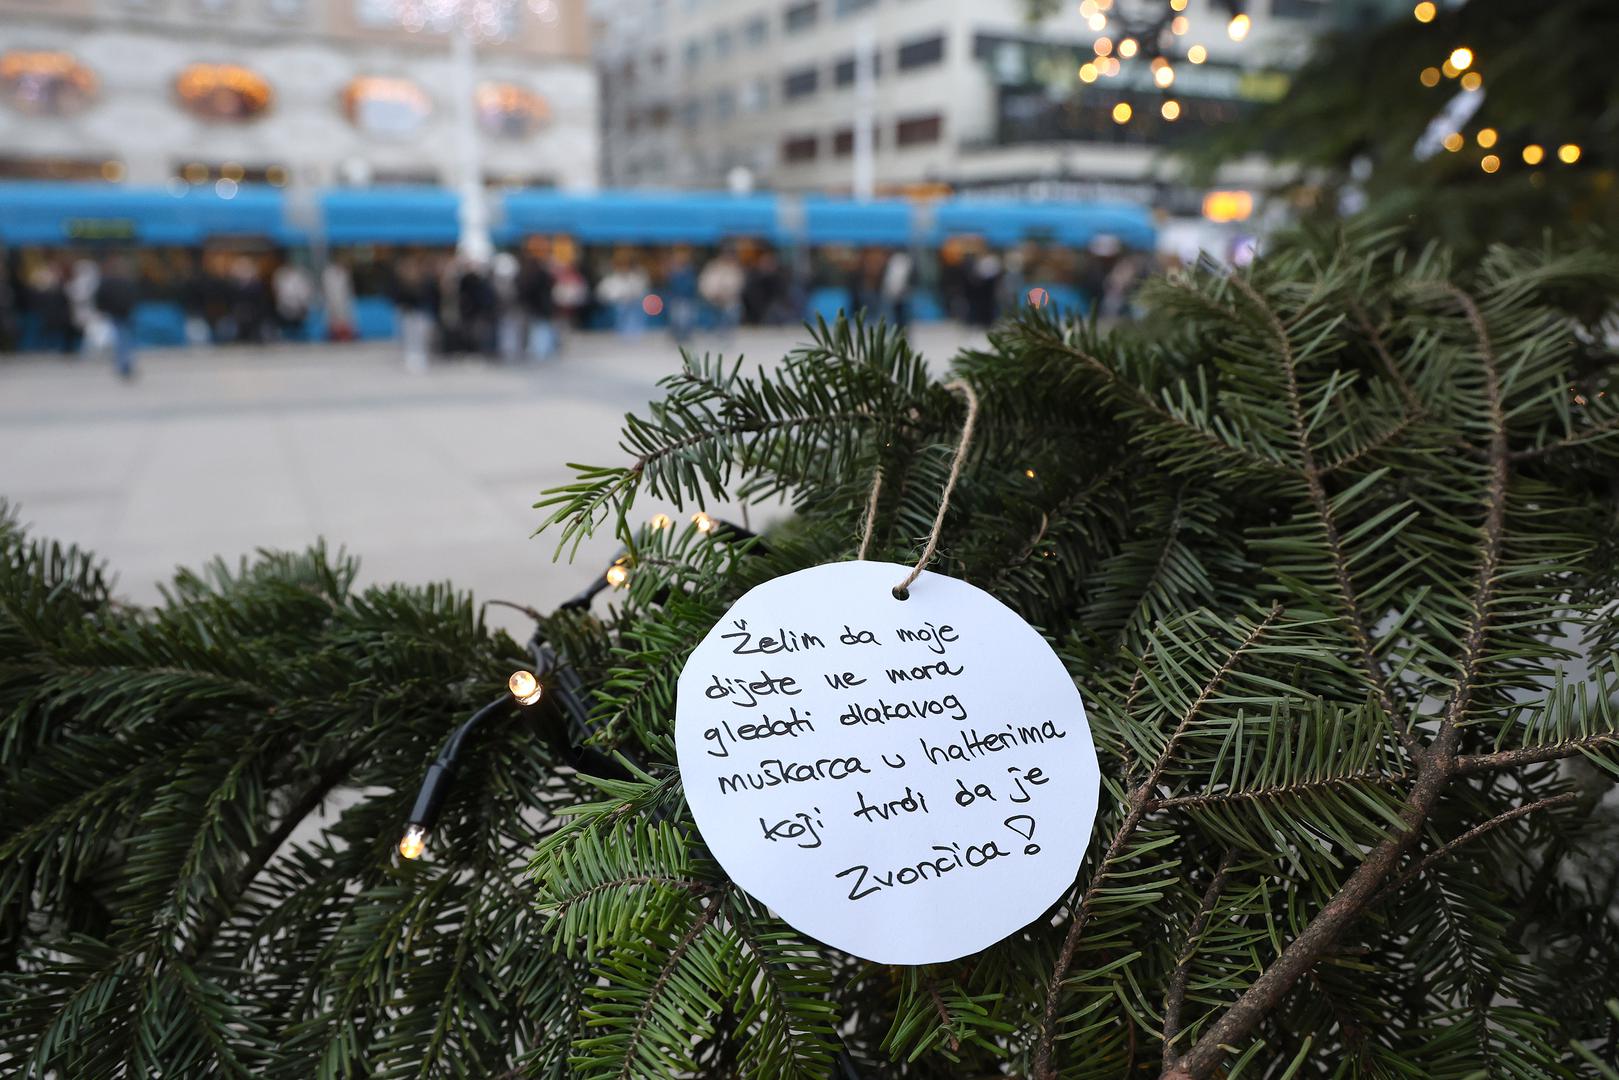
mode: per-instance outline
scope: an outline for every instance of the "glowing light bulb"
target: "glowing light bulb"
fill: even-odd
[[[1445,136],[1442,142],[1444,149],[1450,152],[1459,152],[1465,143],[1463,138],[1458,132],[1451,132]]]
[[[1202,44],[1194,44],[1187,51],[1187,59],[1194,64],[1201,64],[1205,62],[1207,58],[1207,50]]]
[[[1239,13],[1232,18],[1228,24],[1227,30],[1228,36],[1231,40],[1239,42],[1244,40],[1248,35],[1251,29],[1251,19],[1246,13]]]
[[[1118,43],[1118,55],[1124,59],[1128,59],[1136,55],[1138,48],[1137,42],[1132,38],[1126,38]]]
[[[1107,20],[1106,16],[1099,12],[1088,17],[1087,24],[1092,31],[1096,32],[1100,32],[1106,29],[1107,25]]]
[[[1112,117],[1115,122],[1121,125],[1127,123],[1131,119],[1132,113],[1132,107],[1127,103],[1122,102],[1115,105],[1112,111]]]
[[[1474,54],[1470,48],[1463,46],[1453,50],[1448,59],[1451,65],[1459,71],[1465,70],[1473,64]]]
[[[543,693],[543,687],[532,672],[520,669],[509,676],[508,689],[519,704],[526,706],[531,705],[538,701]]]
[[[1426,24],[1433,21],[1437,13],[1436,5],[1428,0],[1423,0],[1412,9],[1414,16],[1418,22]]]
[[[1098,9],[1095,0],[1082,0],[1079,6],[1079,12],[1082,18],[1088,19],[1093,15],[1097,13]]]
[[[1498,139],[1498,132],[1492,128],[1487,127],[1479,130],[1476,134],[1476,141],[1481,148],[1489,149],[1495,145]]]
[[[1180,11],[1184,11],[1188,5],[1188,0],[1170,0],[1170,5],[1171,9],[1178,12]]]
[[[1181,105],[1175,100],[1172,99],[1164,101],[1161,107],[1161,113],[1164,119],[1170,121],[1174,121],[1178,119],[1181,113]]]
[[[1562,144],[1558,150],[1558,159],[1565,164],[1573,164],[1579,161],[1582,153],[1581,147],[1576,144]]]
[[[664,530],[670,528],[672,524],[671,518],[666,513],[658,513],[651,518],[649,523],[651,528],[655,530]]]
[[[629,569],[622,560],[609,567],[605,574],[605,579],[610,586],[616,589],[624,587],[629,578]]]
[[[1544,160],[1545,152],[1543,148],[1536,144],[1530,144],[1523,149],[1522,154],[1523,161],[1530,166],[1538,165]]]
[[[691,516],[691,521],[699,532],[706,535],[712,533],[717,526],[717,522],[706,512],[698,511]]]
[[[1154,81],[1159,88],[1167,88],[1172,85],[1175,79],[1175,73],[1172,67],[1166,65],[1157,69],[1154,73]]]
[[[1469,71],[1462,75],[1460,82],[1465,91],[1476,91],[1482,86],[1483,78],[1479,72],[1475,71]]]
[[[1431,88],[1437,86],[1441,80],[1441,71],[1436,67],[1431,66],[1423,69],[1419,77],[1420,81],[1423,86]]]
[[[1096,39],[1093,44],[1093,48],[1096,55],[1102,57],[1110,55],[1113,49],[1113,43],[1110,38],[1104,36]]]
[[[1024,469],[1024,474],[1028,479],[1032,479],[1036,478],[1036,472],[1031,468]]]
[[[1460,70],[1452,64],[1451,60],[1447,57],[1443,62],[1441,66],[1441,70],[1445,78],[1455,78],[1460,74]]]
[[[1480,163],[1482,169],[1487,173],[1493,174],[1499,170],[1501,163],[1500,159],[1497,155],[1491,154],[1485,156]]]
[[[410,824],[398,844],[399,853],[407,860],[414,860],[419,859],[425,850],[427,835],[427,830],[424,826],[417,824]]]
[[[1081,66],[1078,73],[1079,78],[1086,83],[1094,83],[1098,77],[1098,71],[1095,64],[1088,62]]]
[[[1178,36],[1186,34],[1189,29],[1189,19],[1183,15],[1175,17],[1171,22],[1170,27],[1172,34]]]

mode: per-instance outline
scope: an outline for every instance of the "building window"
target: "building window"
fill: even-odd
[[[941,138],[943,125],[941,116],[936,114],[926,116],[916,117],[900,120],[896,127],[896,144],[901,147],[925,145],[938,142]]]
[[[268,111],[272,98],[271,86],[265,78],[252,70],[237,65],[198,63],[184,68],[175,81],[176,94],[185,109],[201,119],[225,122],[241,122],[253,119]]]
[[[406,138],[417,133],[432,112],[431,101],[421,87],[408,79],[386,76],[364,76],[352,79],[343,92],[344,112],[353,124],[365,134],[386,138]]]
[[[815,160],[818,153],[818,139],[812,135],[787,138],[783,140],[781,152],[783,161],[789,163],[802,163]]]
[[[681,126],[688,129],[696,127],[701,118],[701,102],[694,98],[683,102],[680,107],[679,120]]]
[[[527,88],[508,82],[484,82],[478,86],[475,97],[478,120],[482,130],[494,137],[520,139],[532,135],[549,119],[550,111],[546,100]]]
[[[816,24],[819,13],[819,0],[807,0],[807,2],[797,3],[787,8],[784,15],[784,22],[785,30],[789,33],[803,32]]]
[[[813,94],[817,90],[819,71],[814,67],[809,67],[787,74],[783,80],[783,96],[785,100],[792,100]]]
[[[695,68],[700,64],[702,51],[701,41],[694,38],[686,42],[684,50],[684,63],[687,68]]]
[[[14,108],[33,115],[56,116],[67,115],[80,111],[94,99],[98,84],[95,75],[70,53],[53,51],[13,50],[0,55],[0,91]]]
[[[266,9],[271,16],[277,19],[290,21],[303,18],[307,12],[307,0],[266,0]]]
[[[851,156],[853,152],[854,138],[854,131],[852,127],[845,127],[834,132],[833,139],[833,152],[835,156],[842,157]]]
[[[723,87],[715,92],[713,103],[713,115],[716,122],[722,122],[732,117],[736,111],[737,99],[735,89],[728,87]]]
[[[897,68],[903,71],[934,65],[943,62],[945,51],[945,39],[941,34],[904,44],[899,47],[897,55]]]
[[[761,45],[768,39],[768,20],[762,16],[758,16],[751,19],[743,26],[743,39],[749,45]]]
[[[835,86],[842,87],[853,84],[856,76],[856,59],[851,55],[836,62],[833,69]],[[881,75],[882,66],[880,53],[872,57],[872,70],[874,78]]]
[[[653,73],[660,73],[664,70],[666,63],[666,53],[660,48],[651,52],[648,57],[648,66]]]
[[[877,0],[836,0],[836,13],[839,17],[850,15],[869,8],[875,6]]]
[[[740,97],[741,108],[745,112],[753,113],[763,111],[769,105],[769,83],[765,78],[761,77],[749,81],[743,85]]]
[[[715,33],[713,40],[712,52],[715,59],[721,59],[729,56],[732,51],[733,43],[733,36],[731,31],[727,29],[719,29]]]

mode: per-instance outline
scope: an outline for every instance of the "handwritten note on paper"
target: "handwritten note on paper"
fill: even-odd
[[[836,948],[881,963],[918,964],[949,960],[981,950],[1038,918],[1073,882],[1087,846],[1098,800],[1100,773],[1079,693],[1058,658],[1036,631],[988,593],[955,579],[924,573],[903,602],[890,593],[909,568],[882,562],[847,562],[816,567],[767,582],[746,594],[693,652],[678,681],[676,744],[686,795],[704,839],[732,879],[794,927]]]

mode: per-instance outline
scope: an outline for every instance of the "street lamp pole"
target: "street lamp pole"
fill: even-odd
[[[486,188],[484,182],[475,100],[476,55],[472,29],[464,18],[455,18],[450,28],[452,100],[454,104],[455,141],[460,199],[458,213],[459,232],[457,250],[463,258],[478,264],[486,263],[494,253]]]

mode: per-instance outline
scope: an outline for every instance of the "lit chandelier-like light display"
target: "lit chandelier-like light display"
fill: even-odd
[[[1130,63],[1141,63],[1149,69],[1153,86],[1168,95],[1177,80],[1176,63],[1203,64],[1208,58],[1208,47],[1194,36],[1192,19],[1185,13],[1189,0],[1082,0],[1077,9],[1089,30],[1097,35],[1093,43],[1095,58],[1081,65],[1077,76],[1086,85],[1119,76]],[[1246,0],[1218,0],[1212,5],[1225,24],[1217,32],[1236,42],[1245,41],[1253,25],[1244,9]],[[1171,123],[1181,117],[1181,105],[1172,97],[1166,97],[1158,113]],[[1136,113],[1128,104],[1120,103],[1111,113],[1116,124],[1127,124]]]
[[[479,41],[498,42],[512,37],[525,9],[545,23],[555,23],[560,16],[556,0],[426,0],[386,0],[391,20],[411,32],[447,33],[458,27]]]

